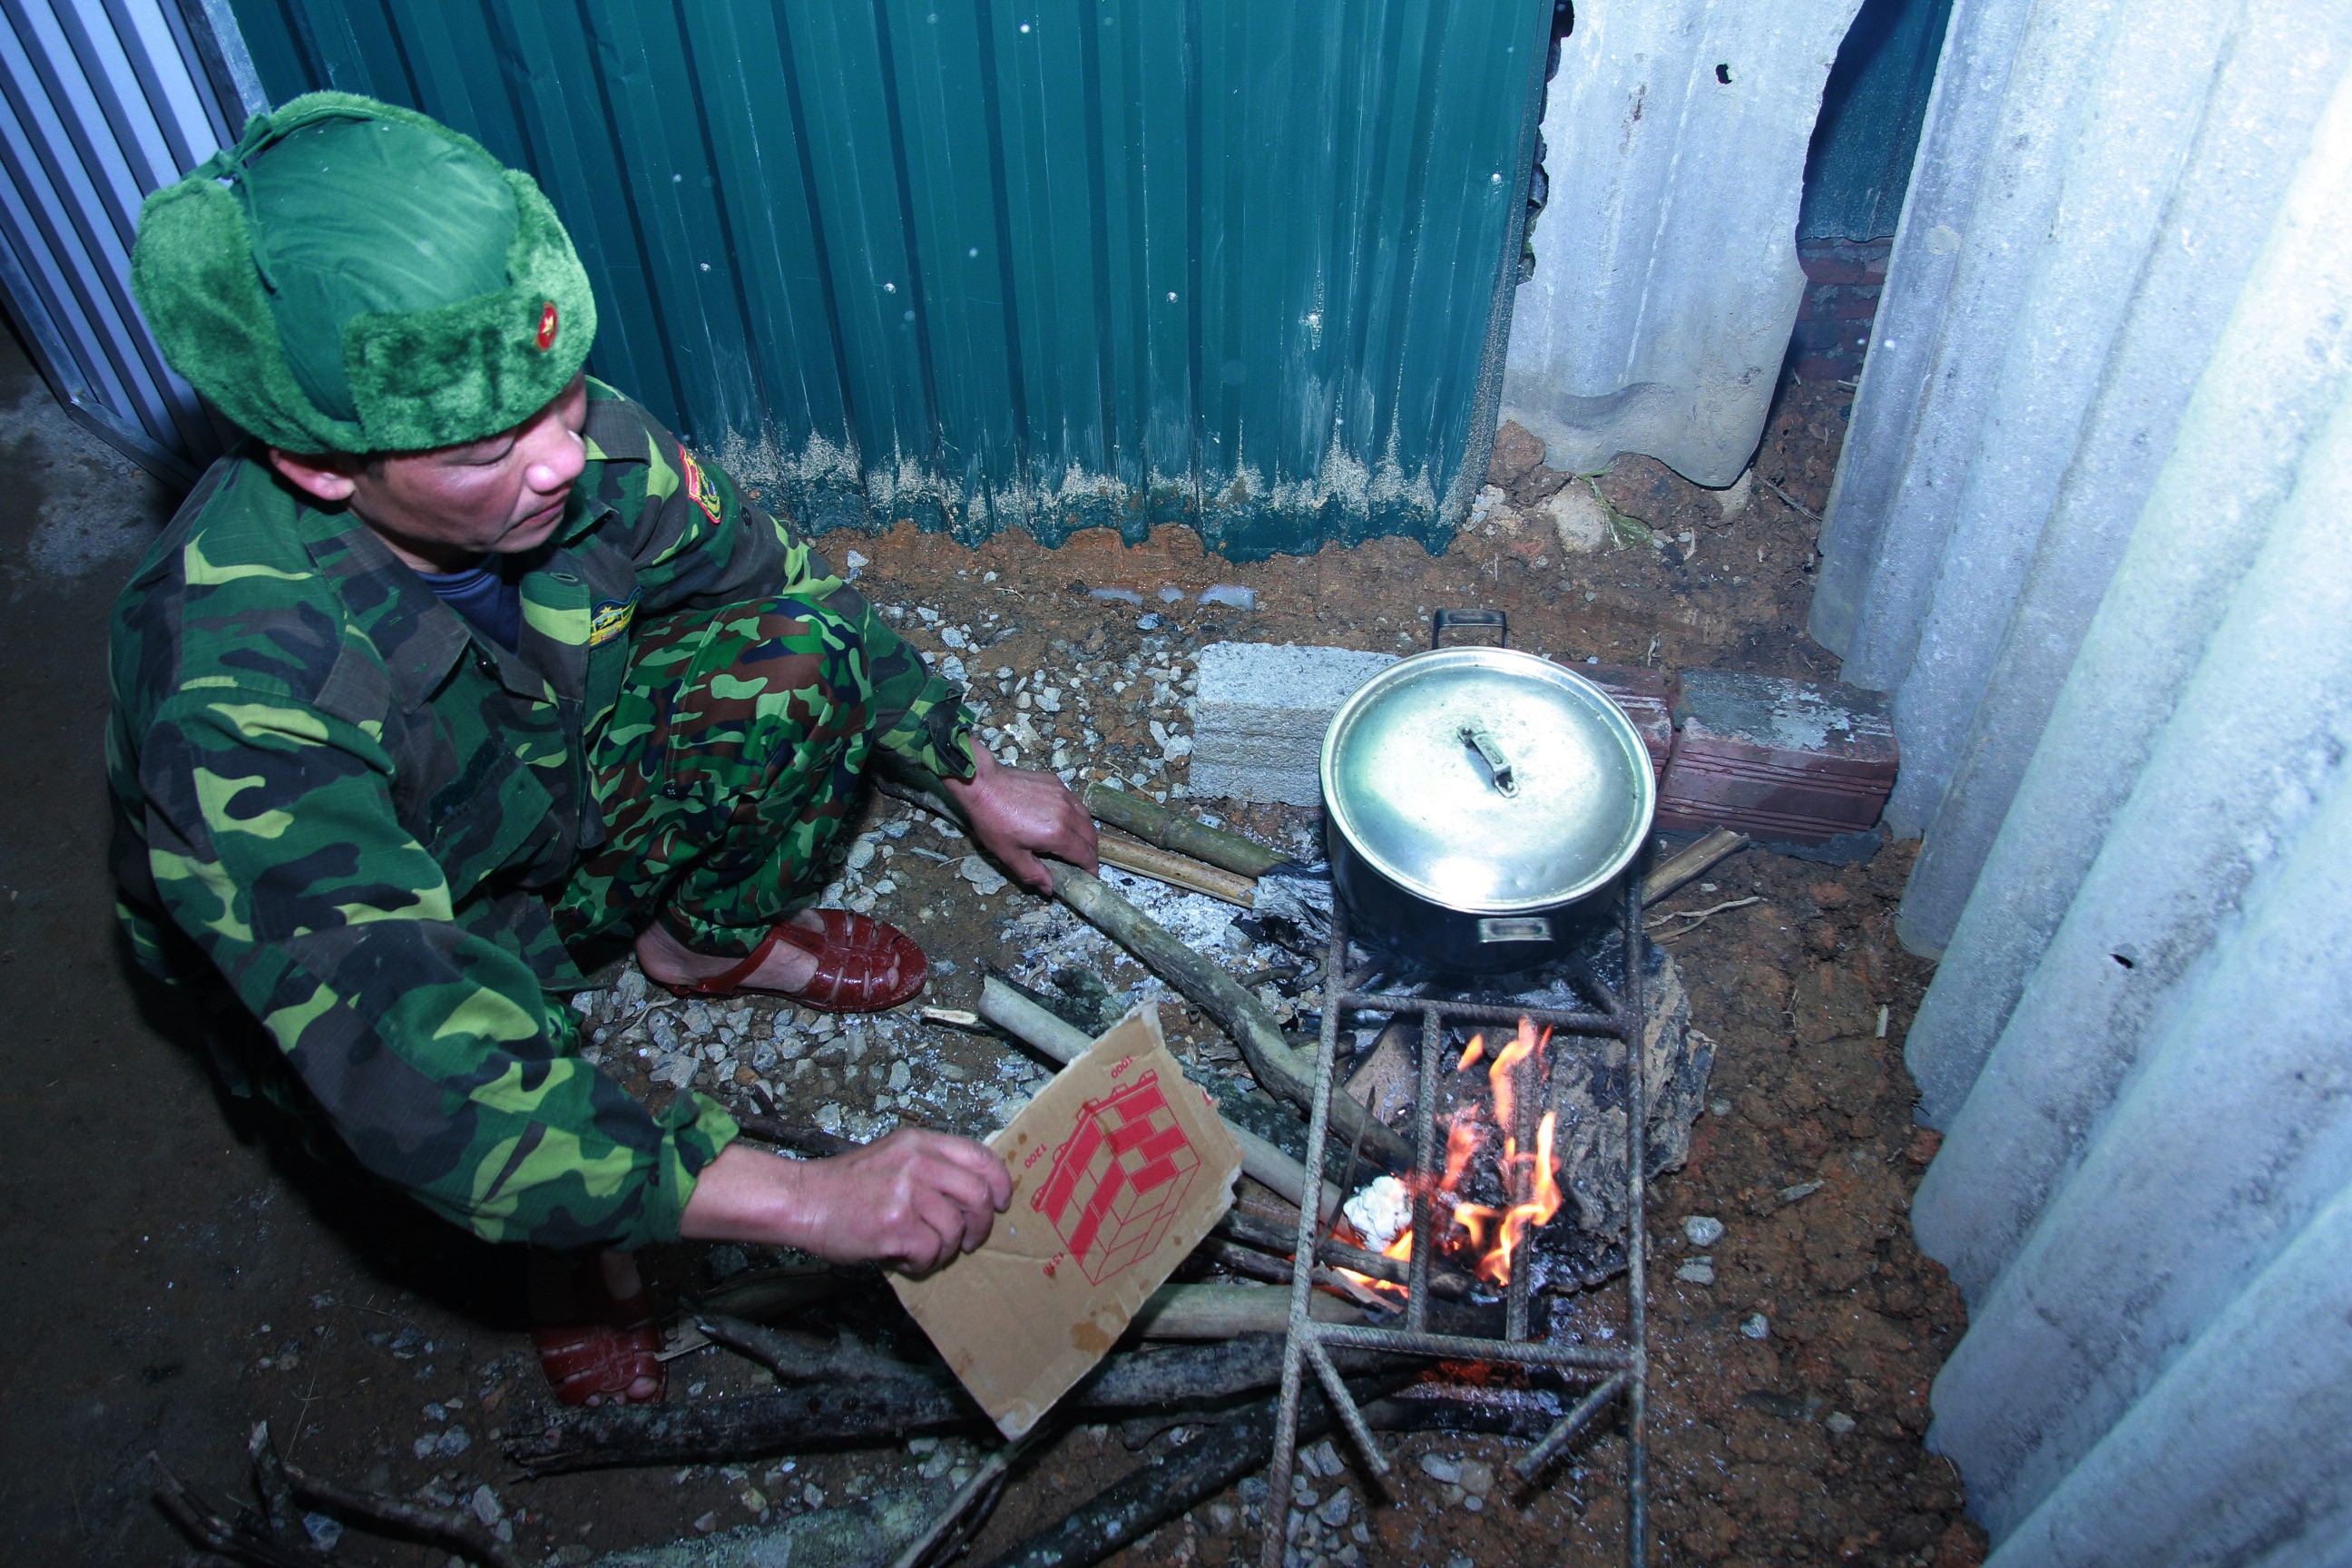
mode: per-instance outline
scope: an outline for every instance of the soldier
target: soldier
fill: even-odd
[[[234,1087],[300,1114],[370,1172],[475,1234],[570,1254],[572,1305],[538,1341],[551,1379],[566,1402],[659,1397],[658,1336],[630,1251],[674,1237],[782,1244],[920,1271],[979,1243],[1010,1193],[1003,1165],[981,1144],[908,1129],[832,1161],[790,1162],[735,1146],[736,1124],[714,1100],[682,1091],[658,1119],[582,1058],[567,993],[585,984],[573,952],[630,941],[647,977],[688,995],[759,991],[835,1012],[894,1007],[921,987],[925,959],[904,932],[864,915],[808,906],[867,763],[890,756],[937,773],[967,811],[978,840],[1028,885],[1048,887],[1038,853],[1093,866],[1092,824],[1055,778],[997,766],[959,698],[807,544],[680,447],[640,405],[581,374],[597,323],[589,285],[563,228],[534,182],[430,119],[351,95],[319,93],[253,119],[237,143],[147,202],[132,264],[136,294],[169,360],[251,438],[209,470],[124,590],[113,614],[109,761],[121,912],[143,968],[214,998],[248,1026],[215,1051]]]

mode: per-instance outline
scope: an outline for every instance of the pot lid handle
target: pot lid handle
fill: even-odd
[[[1433,649],[1444,647],[1447,632],[1462,628],[1476,628],[1495,631],[1496,637],[1496,647],[1508,647],[1507,617],[1505,612],[1484,608],[1441,608],[1434,613],[1432,623],[1431,644]]]
[[[1519,789],[1512,762],[1489,732],[1482,725],[1464,724],[1458,732],[1462,742],[1475,750],[1489,769],[1491,784],[1505,796],[1515,796]]]

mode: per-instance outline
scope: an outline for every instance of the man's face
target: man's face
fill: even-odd
[[[585,379],[576,376],[567,389],[529,419],[498,435],[457,446],[360,459],[305,458],[272,449],[273,465],[294,485],[323,501],[345,503],[411,565],[436,571],[461,569],[484,553],[520,553],[542,544],[560,526],[572,485],[584,467]]]

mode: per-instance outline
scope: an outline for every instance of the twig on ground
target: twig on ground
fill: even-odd
[[[159,1506],[204,1550],[258,1568],[321,1568],[328,1559],[307,1547],[278,1543],[237,1527],[216,1514],[151,1450],[145,1458],[155,1479],[154,1497]]]
[[[256,1492],[262,1504],[262,1519],[273,1542],[282,1545],[299,1542],[299,1517],[286,1471],[271,1436],[267,1420],[254,1425],[248,1441],[248,1456]]]
[[[1761,896],[1751,896],[1716,904],[1703,910],[1673,912],[1646,922],[1647,928],[1654,931],[1670,921],[1679,920],[1690,921],[1687,925],[1665,933],[1660,940],[1673,940],[1696,929],[1715,914],[1763,902]]]
[[[959,1394],[949,1399],[896,1379],[807,1386],[678,1405],[610,1405],[559,1412],[538,1430],[509,1436],[507,1455],[533,1476],[609,1468],[735,1461],[770,1454],[842,1446],[894,1447],[922,1432],[992,1431],[992,1425],[978,1407]],[[1285,1336],[1276,1326],[1197,1343],[1116,1351],[1066,1395],[1055,1413],[1059,1420],[1097,1420],[1128,1413],[1209,1406],[1273,1387],[1281,1378]],[[1374,1352],[1333,1351],[1334,1364],[1349,1376],[1403,1368],[1424,1371],[1426,1363]],[[1275,1300],[1286,1321],[1287,1291],[1257,1291]]]
[[[1780,485],[1759,472],[1757,476],[1758,480],[1786,505],[1817,525],[1822,521],[1821,514],[1799,502]]]
[[[1278,1256],[1214,1236],[1201,1246],[1192,1255],[1244,1276],[1273,1284],[1289,1284],[1294,1277],[1294,1265],[1289,1256]],[[1313,1276],[1316,1284],[1336,1291],[1364,1307],[1387,1316],[1402,1310],[1400,1303],[1371,1290],[1328,1268],[1317,1267]]]
[[[910,1436],[976,1429],[988,1425],[986,1416],[960,1394],[907,1379],[882,1382],[806,1384],[721,1400],[664,1405],[604,1405],[563,1411],[536,1431],[516,1434],[510,1426],[505,1451],[528,1475],[538,1476],[623,1466],[719,1462],[790,1449],[845,1445],[897,1445]]]
[[[288,1466],[285,1473],[295,1492],[308,1501],[380,1528],[383,1532],[440,1545],[459,1556],[495,1568],[520,1568],[516,1554],[473,1515],[461,1510],[426,1507],[352,1487]]]
[[[1049,862],[1057,897],[1217,1021],[1240,1048],[1263,1089],[1303,1109],[1311,1098],[1311,1059],[1289,1045],[1266,1008],[1226,973],[1123,899],[1097,879],[1076,868]],[[1335,1095],[1330,1107],[1331,1124],[1353,1137],[1360,1128],[1365,1151],[1391,1171],[1410,1168],[1412,1154],[1402,1140],[1351,1099]]]

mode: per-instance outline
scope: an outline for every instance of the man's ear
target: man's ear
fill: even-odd
[[[356,469],[362,460],[341,453],[301,455],[271,447],[265,448],[271,467],[291,485],[320,501],[334,504],[348,500],[356,489]]]

